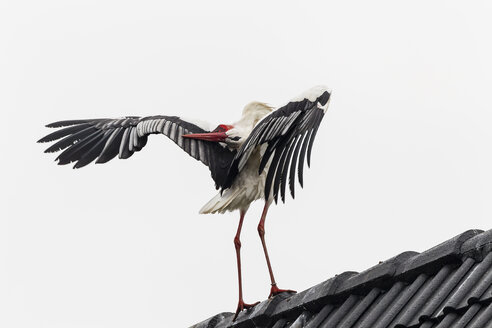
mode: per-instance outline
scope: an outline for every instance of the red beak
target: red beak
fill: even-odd
[[[224,132],[211,132],[209,133],[202,133],[190,134],[182,135],[183,138],[189,138],[202,140],[214,142],[219,142],[223,141],[228,137],[226,133]]]

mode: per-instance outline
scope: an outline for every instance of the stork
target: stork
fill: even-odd
[[[163,134],[173,141],[188,154],[208,166],[219,193],[201,208],[200,214],[239,210],[239,221],[234,241],[237,263],[239,298],[234,320],[240,311],[254,306],[258,303],[248,304],[243,301],[240,248],[241,248],[240,236],[244,218],[251,203],[259,199],[264,199],[264,208],[257,228],[261,241],[271,282],[270,298],[282,292],[295,292],[278,288],[273,272],[265,241],[265,221],[269,207],[273,202],[277,203],[279,196],[284,203],[287,185],[293,198],[295,194],[295,176],[297,171],[299,184],[303,187],[303,172],[306,155],[308,167],[310,165],[311,151],[318,128],[329,104],[331,92],[325,86],[315,86],[276,110],[263,102],[251,102],[244,107],[241,118],[231,125],[221,124],[214,129],[204,122],[173,116],[125,117],[114,119],[92,119],[57,121],[46,126],[52,128],[62,128],[42,138],[38,142],[58,141],[45,150],[49,153],[64,150],[56,159],[59,165],[75,162],[74,168],[80,168],[96,160],[95,163],[105,163],[117,156],[125,160],[145,147],[149,134]]]

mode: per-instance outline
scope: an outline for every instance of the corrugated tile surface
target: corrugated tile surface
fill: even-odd
[[[261,303],[257,308],[241,313],[237,321],[232,323],[232,313],[222,313],[192,327],[195,328],[238,327],[311,328],[319,327],[332,328],[488,328],[492,328],[492,230],[485,232],[477,230],[470,230],[423,253],[407,252],[395,257],[361,273],[346,272],[296,295],[280,295],[276,298]]]

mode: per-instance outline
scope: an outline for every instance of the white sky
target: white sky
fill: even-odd
[[[313,151],[313,168],[305,172],[305,189],[297,192],[297,199],[271,209],[267,222],[267,241],[279,287],[301,291],[345,270],[360,271],[406,250],[423,251],[470,228],[490,229],[492,214],[492,95],[491,1],[397,1],[243,2],[180,1],[172,4],[159,1],[0,1],[0,107],[2,112],[0,226],[0,327],[186,327],[223,311],[234,311],[237,303],[236,265],[233,242],[238,214],[198,216],[200,207],[216,194],[207,167],[195,161],[163,136],[152,136],[146,148],[129,159],[74,170],[54,165],[55,154],[42,154],[46,146],[34,142],[51,131],[43,127],[48,122],[67,119],[165,114],[201,118],[216,123],[230,123],[239,118],[243,105],[254,99],[278,106],[313,85],[326,84],[334,91],[330,108],[320,128]],[[256,229],[262,205],[255,202],[247,216],[242,236],[245,302],[264,300],[269,293],[269,278]]]

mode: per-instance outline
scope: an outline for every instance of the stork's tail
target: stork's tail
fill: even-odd
[[[219,193],[202,207],[199,213],[202,214],[225,213],[227,211],[231,211],[236,209],[233,203],[240,193],[240,189],[232,190],[227,188],[223,193]]]

